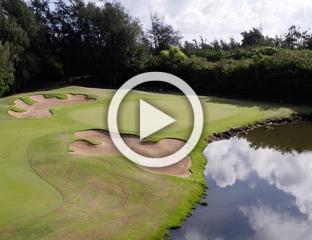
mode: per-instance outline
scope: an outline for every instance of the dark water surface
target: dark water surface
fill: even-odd
[[[245,135],[226,140],[219,141],[209,144],[204,152],[209,161],[206,168],[205,173],[208,184],[208,206],[199,206],[187,220],[180,229],[171,231],[173,240],[243,240],[247,239],[264,240],[312,240],[312,123],[304,122],[299,122],[275,127],[269,130],[263,128],[255,130]]]

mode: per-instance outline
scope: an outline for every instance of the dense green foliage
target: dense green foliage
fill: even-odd
[[[36,21],[35,17],[30,7],[25,2],[18,0],[0,0],[0,41],[5,45],[10,45],[10,58],[14,66],[14,78],[11,78],[10,83],[5,87],[6,91],[18,88],[22,88],[31,84],[30,81],[34,80],[34,78],[40,71],[40,57],[37,48],[37,42],[40,26]],[[11,69],[6,71],[12,71]]]
[[[32,0],[27,4],[21,0],[0,0],[0,34],[1,68],[5,68],[6,72],[1,77],[1,88],[0,95],[11,90],[18,90],[42,84],[47,84],[47,81],[59,81],[63,79],[70,81],[85,79],[104,82],[108,85],[118,85],[118,81],[126,78],[143,67],[145,54],[147,47],[142,38],[143,33],[139,22],[128,15],[125,9],[118,3],[107,3],[101,8],[93,4],[86,4],[80,0],[72,0],[67,2],[59,0],[54,5],[52,11],[50,2],[46,0]]]
[[[64,69],[64,77],[83,77],[88,78],[90,75],[95,80],[106,78],[105,81],[117,81],[129,75],[137,65],[136,63],[140,58],[140,52],[143,48],[140,44],[140,37],[142,33],[139,23],[128,15],[121,5],[117,3],[115,4],[106,3],[103,8],[96,7],[93,3],[85,5],[82,1],[76,0],[67,5],[62,1],[57,1],[55,10],[52,14],[52,23],[53,41],[56,46],[58,56],[60,56],[62,65]]]
[[[14,82],[14,67],[11,58],[10,49],[8,45],[2,45],[0,41],[0,96],[4,94],[3,93],[7,92],[13,84]]]
[[[310,101],[312,86],[312,51],[306,50],[293,50],[269,47],[258,47],[249,49],[238,49],[230,51],[223,51],[217,52],[212,49],[209,53],[213,53],[218,54],[218,60],[212,61],[208,59],[212,56],[209,54],[207,58],[201,57],[209,52],[203,51],[185,58],[178,57],[178,54],[174,54],[164,55],[165,51],[161,56],[159,62],[155,69],[159,69],[176,74],[189,82],[197,92],[226,95],[230,96],[243,97],[262,99],[298,101]]]
[[[59,0],[53,3],[48,0],[32,0],[25,2],[21,0],[0,0],[0,95],[15,91],[63,80],[70,82],[74,81],[88,85],[93,85],[111,87],[118,87],[131,76],[144,71],[167,71],[178,75],[190,83],[193,88],[200,93],[211,94],[219,94],[242,97],[292,101],[310,102],[309,94],[312,90],[311,68],[312,37],[310,33],[295,26],[290,27],[288,33],[280,37],[271,38],[263,35],[261,29],[253,28],[251,30],[242,32],[242,41],[238,42],[231,38],[229,42],[221,40],[208,43],[202,38],[198,41],[181,43],[181,34],[174,30],[172,26],[165,23],[163,19],[154,14],[151,18],[151,27],[145,34],[139,20],[132,18],[127,11],[117,2],[106,2],[100,6],[80,0],[71,0],[67,1]]]

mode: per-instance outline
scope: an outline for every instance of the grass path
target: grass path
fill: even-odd
[[[113,91],[109,90],[69,87],[46,92],[47,94],[78,93],[97,95],[98,99],[94,102],[54,108],[52,118],[38,119],[15,119],[7,114],[15,99],[22,96],[28,96],[36,93],[29,93],[0,99],[0,239],[158,239],[165,234],[167,227],[177,226],[203,191],[203,168],[206,162],[201,153],[208,135],[269,118],[286,117],[295,112],[311,111],[303,107],[286,107],[248,102],[201,97],[206,117],[203,138],[191,155],[192,159],[192,176],[188,178],[171,177],[148,173],[143,171],[123,157],[81,157],[68,154],[68,145],[76,138],[71,134],[75,131],[93,128],[106,128],[106,111]],[[166,137],[186,139],[191,129],[190,109],[184,97],[136,92],[126,98],[121,110],[120,127],[123,133],[138,133],[137,116],[139,98],[143,98],[178,119],[183,119],[153,137],[157,140]]]

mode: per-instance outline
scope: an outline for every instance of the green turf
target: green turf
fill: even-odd
[[[65,94],[67,93],[60,93],[53,92],[49,93],[45,93],[44,96],[46,98],[56,98],[60,100],[64,100],[68,98],[69,97]]]
[[[13,105],[10,109],[11,111],[21,113],[21,112],[25,112],[26,110],[25,109],[14,106]]]
[[[36,101],[32,99],[28,96],[24,96],[19,98],[25,103],[29,105],[32,105],[36,103]]]
[[[206,161],[203,156],[202,151],[210,134],[241,126],[268,118],[277,118],[286,117],[295,112],[310,111],[309,107],[279,106],[249,102],[201,97],[205,114],[205,129],[201,140],[191,155],[192,160],[191,177],[183,178],[159,175],[145,172],[123,157],[84,157],[68,153],[68,145],[76,139],[72,132],[87,129],[107,129],[106,116],[108,104],[114,91],[109,90],[73,87],[55,89],[50,92],[36,92],[30,94],[64,95],[68,93],[78,93],[96,96],[96,101],[76,105],[55,107],[51,118],[37,119],[15,119],[6,113],[14,104],[14,100],[25,95],[21,94],[0,99],[0,232],[0,239],[91,239],[161,239],[169,227],[178,226],[198,200],[204,189],[203,169]],[[161,109],[179,120],[151,139],[156,140],[166,137],[186,139],[191,129],[190,109],[184,98],[179,96],[134,92],[125,100],[120,112],[120,128],[123,133],[138,133],[138,99],[141,98]]]

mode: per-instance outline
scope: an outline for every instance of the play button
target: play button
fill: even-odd
[[[171,117],[143,100],[140,100],[140,140],[141,140],[162,129],[176,121],[176,120]]]
[[[203,124],[203,110],[199,99],[191,87],[181,79],[171,74],[159,72],[150,72],[146,73],[140,74],[130,79],[119,88],[112,98],[107,113],[107,119],[108,129],[112,140],[117,149],[127,158],[141,166],[150,167],[165,167],[176,163],[186,157],[195,147],[202,134]],[[150,82],[163,82],[175,86],[185,95],[192,107],[193,113],[193,126],[192,131],[188,138],[186,143],[179,149],[175,152],[167,156],[154,158],[142,155],[136,152],[127,145],[119,132],[118,125],[118,109],[124,98],[132,89],[141,84]],[[140,138],[141,140],[162,129],[176,121],[172,117],[158,109],[145,101],[141,99],[139,106],[140,117],[139,121]],[[181,131],[187,131],[187,129],[181,129]]]

